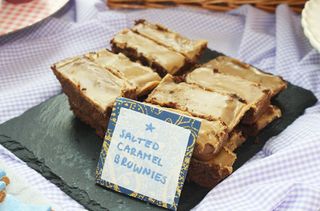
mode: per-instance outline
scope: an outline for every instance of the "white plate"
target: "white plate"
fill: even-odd
[[[307,2],[306,2],[305,6],[302,12],[302,17],[301,22],[303,27],[304,33],[309,40],[312,46],[318,50],[320,53],[320,0],[311,0]]]

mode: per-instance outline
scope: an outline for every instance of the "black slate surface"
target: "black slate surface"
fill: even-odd
[[[90,210],[162,210],[160,208],[103,188],[99,186],[95,185],[95,172],[102,142],[95,134],[93,130],[78,120],[69,109],[68,101],[65,95],[61,94],[29,110],[19,117],[0,125],[0,144],[7,148],[24,161],[32,168],[38,171],[49,180],[58,186],[66,193]],[[274,99],[274,103],[282,108],[283,113],[283,117],[275,121],[265,129],[255,138],[251,138],[242,146],[237,151],[238,158],[235,164],[235,170],[239,167],[246,161],[262,148],[266,140],[282,131],[304,112],[305,108],[312,106],[317,100],[311,92],[302,88],[289,84],[288,89],[283,92]],[[204,197],[208,190],[187,182],[184,187],[179,206],[179,210],[188,210],[197,204]],[[215,52],[208,50],[202,60],[203,62],[213,58],[219,54]]]

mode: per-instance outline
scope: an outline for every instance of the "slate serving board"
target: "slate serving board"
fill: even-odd
[[[33,168],[89,210],[162,210],[162,209],[146,203],[103,188],[99,186],[95,185],[95,171],[101,148],[102,140],[96,136],[92,129],[78,120],[69,109],[67,98],[64,94],[60,94],[37,106],[29,110],[19,117],[10,120],[0,126],[0,143]],[[289,84],[287,89],[274,99],[274,103],[282,108],[283,113],[283,117],[275,121],[262,131],[254,138],[248,139],[237,151],[238,158],[234,166],[236,170],[262,148],[266,140],[282,131],[304,112],[305,109],[315,104],[317,100],[311,91]],[[189,210],[201,201],[201,200],[209,190],[198,186],[192,183],[186,182],[182,194],[179,205],[179,210]],[[204,62],[211,59],[221,54],[208,49],[200,60]]]

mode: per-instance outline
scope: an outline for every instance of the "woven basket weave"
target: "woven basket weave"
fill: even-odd
[[[107,0],[107,3],[110,8],[118,9],[121,8],[125,9],[128,8],[136,9],[143,8],[163,8],[175,6],[180,5],[190,6],[202,8],[219,11],[227,11],[238,7],[244,4],[250,4],[260,9],[270,12],[274,12],[277,5],[284,3],[291,7],[294,11],[300,13],[304,6],[305,0]]]

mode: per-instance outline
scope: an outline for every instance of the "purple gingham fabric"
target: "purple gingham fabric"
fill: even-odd
[[[55,16],[33,27],[5,37],[0,37],[0,123],[20,115],[28,109],[61,92],[61,87],[50,70],[50,65],[58,60],[97,49],[109,47],[108,42],[115,33],[123,28],[130,26],[135,19],[142,18],[161,23],[191,38],[201,38],[209,40],[209,47],[254,65],[266,71],[283,76],[287,80],[302,87],[312,90],[319,100],[320,94],[320,54],[312,48],[303,34],[299,16],[291,12],[287,6],[283,5],[279,6],[275,14],[270,14],[248,6],[244,6],[228,13],[222,13],[186,8],[138,10],[116,11],[108,10],[103,1],[76,0]],[[208,194],[194,209],[201,210],[320,210],[320,104],[317,103],[279,135],[270,139],[261,151],[239,169],[213,189]],[[73,200],[44,178],[0,145],[0,159],[4,160],[13,167],[41,192],[64,210],[80,210],[84,208]]]

